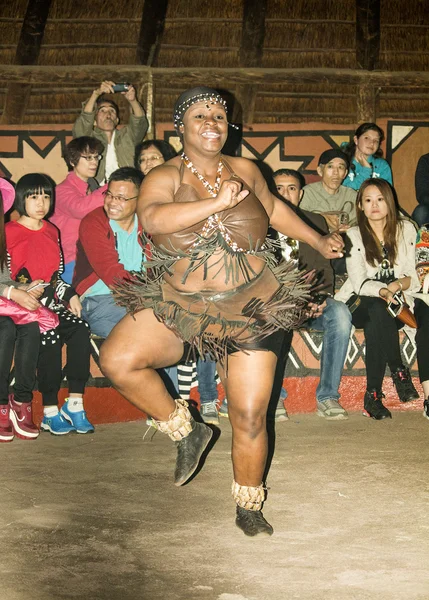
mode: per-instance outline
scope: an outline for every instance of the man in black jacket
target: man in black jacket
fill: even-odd
[[[307,244],[286,238],[279,234],[282,245],[282,257],[287,260],[296,260],[298,267],[309,270],[316,269],[317,284],[321,287],[321,291],[318,295],[319,309],[320,316],[310,319],[305,325],[310,329],[324,332],[324,337],[321,355],[321,370],[319,384],[316,391],[317,413],[328,420],[343,420],[348,418],[347,413],[339,403],[340,395],[338,391],[349,342],[350,333],[352,328],[351,315],[347,306],[343,303],[333,299],[334,287],[334,277],[333,270],[329,261],[316,252]],[[300,217],[323,234],[328,233],[328,228],[324,218],[318,214],[300,210],[298,206],[303,196],[304,178],[299,172],[287,169],[282,169],[273,173],[278,195],[295,208]]]

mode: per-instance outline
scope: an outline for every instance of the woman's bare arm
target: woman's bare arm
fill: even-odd
[[[174,196],[178,182],[178,172],[176,167],[172,165],[163,165],[151,171],[144,180],[140,190],[137,208],[137,213],[144,229],[150,234],[166,234],[181,231],[208,218],[212,214],[232,207],[249,195],[247,190],[241,191],[241,187],[238,182],[227,180],[222,183],[218,196],[202,199],[197,202],[186,202],[174,203]]]
[[[285,235],[306,243],[317,250],[327,258],[337,258],[342,256],[341,250],[345,244],[338,233],[334,233],[326,236],[322,236],[316,231],[305,223],[290,207],[272,194],[269,190],[265,180],[256,165],[246,159],[233,159],[230,161],[235,167],[237,164],[237,174],[252,185],[256,195],[264,207],[270,219],[270,223],[276,230]]]

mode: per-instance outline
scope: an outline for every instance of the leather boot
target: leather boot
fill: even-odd
[[[253,510],[247,510],[237,505],[236,510],[236,525],[243,531],[245,535],[253,537],[260,534],[273,535],[273,528],[266,520],[260,510],[255,511]]]
[[[175,402],[175,410],[171,413],[166,421],[158,421],[153,419],[153,426],[162,432],[167,434],[175,443],[177,448],[177,455],[174,482],[176,486],[182,485],[190,478],[197,468],[201,457],[209,442],[213,434],[212,430],[203,423],[198,423],[193,419],[189,410],[187,401],[182,399],[177,399]]]
[[[206,425],[202,423],[196,422],[192,418],[192,430],[187,436],[176,442],[177,451],[176,466],[174,476],[174,482],[176,486],[182,486],[191,477],[197,468],[201,457],[209,442],[213,434],[212,430]]]

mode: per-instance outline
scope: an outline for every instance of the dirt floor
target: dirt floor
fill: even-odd
[[[60,438],[44,433],[34,442],[17,440],[1,445],[2,473],[0,527],[1,543],[0,600],[59,600],[67,597],[88,600],[282,600],[288,599],[319,600],[429,600],[428,438],[429,422],[418,413],[394,413],[392,421],[375,422],[356,413],[346,422],[326,422],[315,415],[293,416],[290,421],[276,425],[276,447],[268,480],[269,496],[263,513],[276,529],[273,537],[246,538],[234,523],[234,502],[230,496],[231,476],[230,452],[231,432],[229,421],[222,419],[221,434],[198,476],[187,486],[177,489],[172,483],[175,452],[173,444],[160,433],[142,439],[146,426],[142,422],[99,426],[93,436],[68,435]]]

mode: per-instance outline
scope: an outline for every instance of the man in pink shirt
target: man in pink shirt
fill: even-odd
[[[65,267],[62,277],[67,283],[71,283],[75,264],[76,252],[76,245],[78,237],[80,223],[83,217],[96,208],[104,204],[103,192],[107,189],[107,184],[92,191],[88,180],[94,180],[104,147],[98,139],[87,136],[83,136],[73,140],[65,147],[64,158],[70,170],[65,180],[56,187],[56,197],[54,213],[50,220],[57,226],[60,231],[61,242]]]

